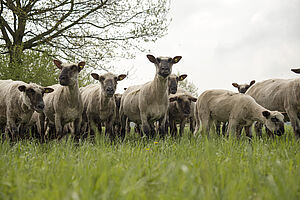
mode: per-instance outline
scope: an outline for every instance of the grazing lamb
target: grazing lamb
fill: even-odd
[[[249,83],[251,84],[242,84],[232,83],[232,85],[238,89],[239,93],[246,93],[246,92],[255,82],[255,80],[253,80]]]
[[[259,104],[270,110],[277,110],[283,113],[287,113],[289,119],[290,119],[293,130],[296,138],[300,138],[300,82],[300,78],[296,78],[294,79],[271,79],[259,82],[252,86],[246,93],[254,98],[258,104]],[[292,69],[292,71],[296,73],[300,73],[300,69]],[[257,130],[259,133],[261,130],[261,124]]]
[[[44,93],[49,93],[53,92],[53,89],[48,87],[42,87],[36,84],[32,83],[28,84],[21,81],[1,80],[0,83],[0,123],[2,128],[6,126],[5,130],[6,134],[9,134],[12,140],[21,136],[19,135],[23,133],[29,128],[27,125],[29,122],[34,111],[42,113],[45,105],[43,99]],[[24,127],[23,129],[20,127]]]
[[[51,86],[55,91],[50,94],[45,95],[44,99],[45,105],[44,114],[40,114],[39,119],[40,119],[41,133],[43,138],[45,129],[44,124],[46,118],[46,123],[49,127],[46,126],[48,134],[53,134],[55,127],[56,138],[61,139],[66,133],[63,131],[66,124],[72,122],[74,127],[75,139],[79,140],[80,136],[80,128],[81,120],[83,109],[83,105],[81,97],[78,86],[78,74],[83,68],[86,62],[82,61],[77,64],[69,63],[63,63],[58,60],[54,60],[55,65],[61,70],[59,77],[59,84]]]
[[[150,137],[154,137],[155,131],[154,126],[154,122],[160,120],[160,133],[163,138],[165,134],[165,124],[166,120],[169,101],[168,98],[168,78],[172,71],[172,66],[180,61],[181,56],[175,56],[174,58],[168,57],[158,57],[156,58],[152,55],[147,55],[148,60],[156,65],[156,73],[153,81],[148,82],[142,85],[129,87],[124,93],[121,100],[120,112],[121,126],[121,136],[125,138],[125,132],[126,118],[138,124],[142,124],[142,129],[148,138]]]
[[[95,73],[90,74],[94,79],[99,81],[101,84],[91,84],[85,87],[80,89],[84,105],[83,120],[86,123],[88,123],[88,128],[90,132],[91,137],[94,138],[96,126],[99,129],[101,126],[101,122],[105,122],[105,133],[109,135],[110,139],[112,140],[114,139],[113,126],[115,120],[117,108],[116,106],[115,93],[117,85],[117,82],[122,80],[127,76],[124,74],[120,74],[122,75],[117,76],[111,73],[106,73],[102,75],[99,75]],[[98,131],[101,132],[101,130]]]
[[[177,134],[177,129],[176,124],[180,122],[180,136],[182,136],[187,119],[191,117],[191,113],[193,113],[193,102],[197,102],[197,98],[195,98],[188,94],[184,93],[177,93],[169,96],[169,100],[170,102],[168,110],[168,115],[170,126],[170,132],[172,136],[176,136]],[[193,121],[189,122],[193,124]]]
[[[254,121],[258,121],[265,124],[269,129],[273,131],[277,134],[284,134],[284,121],[283,123],[284,116],[280,112],[276,111],[272,111],[268,110],[257,103],[255,101],[251,96],[245,94],[237,93],[225,90],[207,90],[200,95],[196,103],[195,113],[196,123],[196,128],[194,132],[194,136],[199,130],[201,120],[202,126],[202,131],[206,131],[208,134],[211,126],[214,121],[225,122],[229,122],[228,127],[227,134],[234,133],[238,136],[240,133],[242,128],[245,127],[246,133],[247,136],[251,137],[251,131],[250,127]]]

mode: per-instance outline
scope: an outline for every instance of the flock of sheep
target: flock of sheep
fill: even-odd
[[[151,55],[147,55],[148,60],[156,66],[156,73],[153,80],[141,85],[130,86],[121,94],[115,94],[117,83],[125,78],[125,74],[116,75],[112,73],[107,73],[100,75],[92,72],[91,76],[100,83],[78,88],[78,73],[85,67],[85,62],[79,62],[78,64],[64,63],[58,60],[54,60],[54,64],[60,69],[59,84],[43,87],[33,83],[28,84],[21,81],[0,80],[0,127],[4,137],[9,137],[12,141],[30,137],[38,137],[42,143],[46,140],[63,138],[66,134],[71,133],[75,140],[83,139],[88,136],[94,138],[96,132],[102,132],[102,125],[105,125],[105,133],[112,141],[117,136],[123,139],[129,126],[129,122],[134,122],[137,127],[137,132],[150,138],[154,138],[157,131],[155,126],[157,121],[159,136],[164,137],[168,132],[169,128],[172,136],[177,135],[177,124],[180,124],[179,134],[183,134],[185,123],[189,120],[190,130],[196,136],[200,130],[200,124],[202,134],[208,133],[213,125],[218,133],[240,135],[243,127],[248,138],[252,136],[251,127],[254,122],[257,134],[261,135],[262,126],[265,125],[268,134],[284,135],[284,121],[290,120],[296,137],[300,138],[300,121],[298,115],[300,108],[300,79],[272,79],[256,83],[252,80],[250,84],[239,85],[233,82],[233,86],[238,88],[239,93],[223,90],[208,90],[204,92],[197,98],[193,97],[189,92],[181,88],[177,88],[178,82],[183,80],[188,76],[184,74],[179,76],[172,74],[172,67],[181,60],[181,56],[169,57],[155,57]],[[300,69],[293,69],[294,73],[300,73]]]

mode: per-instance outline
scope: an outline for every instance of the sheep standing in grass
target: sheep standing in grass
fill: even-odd
[[[289,117],[296,138],[300,138],[300,82],[300,78],[296,78],[294,79],[271,79],[259,82],[252,86],[246,93],[255,99],[257,103],[261,105],[270,110],[277,110],[288,115],[287,120]],[[261,135],[261,129],[262,125],[260,124],[256,126],[256,131]],[[292,71],[296,73],[300,73],[300,69],[292,69]],[[266,133],[269,133],[268,129]]]
[[[242,94],[246,93],[246,92],[255,82],[255,80],[253,80],[249,83],[251,84],[244,84],[232,83],[233,86],[237,88],[239,93],[244,93]],[[220,122],[216,122],[216,131],[219,135],[220,134],[220,130],[221,124]],[[222,128],[222,133],[225,134],[228,124],[229,123],[223,123]]]
[[[142,129],[147,137],[154,137],[155,133],[154,122],[159,120],[160,124],[160,133],[163,138],[165,135],[165,124],[166,120],[169,101],[168,98],[168,78],[172,71],[172,65],[178,63],[182,56],[177,56],[173,58],[167,57],[158,57],[156,58],[152,55],[147,55],[147,57],[151,63],[154,63],[156,67],[156,72],[154,80],[139,86],[133,86],[128,88],[124,93],[121,100],[120,112],[121,126],[121,133],[122,137],[125,137],[126,118],[138,124],[142,124]]]
[[[80,127],[83,108],[83,105],[78,85],[78,74],[83,68],[86,62],[79,62],[78,64],[68,63],[63,63],[58,60],[54,60],[55,65],[61,70],[59,77],[59,84],[51,86],[55,91],[51,93],[44,96],[45,105],[44,114],[39,114],[42,137],[45,129],[44,126],[45,118],[47,123],[46,124],[50,127],[46,127],[49,135],[56,134],[55,138],[61,139],[66,133],[63,131],[66,124],[72,122],[74,128],[75,138],[78,140],[80,137]]]
[[[5,132],[10,135],[11,139],[13,140],[20,137],[20,134],[24,134],[28,128],[28,124],[31,118],[34,111],[39,113],[43,112],[45,104],[44,105],[43,97],[44,93],[49,93],[53,92],[53,88],[43,87],[33,83],[27,84],[21,81],[1,80],[0,83],[0,123],[2,127],[5,127]]]
[[[268,110],[260,105],[250,96],[245,94],[237,93],[225,90],[207,90],[200,95],[196,103],[195,113],[196,123],[196,128],[194,132],[195,136],[199,130],[201,120],[202,126],[202,131],[209,133],[212,123],[216,121],[226,123],[224,122],[229,122],[228,127],[227,134],[232,133],[239,135],[243,127],[245,127],[246,133],[247,136],[251,137],[251,131],[250,127],[254,121],[258,121],[266,125],[269,129],[273,131],[277,134],[284,134],[284,121],[283,123],[284,116],[280,112],[276,111],[272,111]]]
[[[179,123],[180,125],[180,136],[182,136],[184,129],[186,121],[188,120],[193,112],[193,108],[192,104],[197,101],[197,98],[195,98],[188,94],[184,93],[177,93],[169,96],[170,106],[169,104],[168,115],[170,127],[170,132],[172,136],[176,136],[177,134],[177,129],[176,124]],[[191,120],[190,123],[194,123]]]
[[[101,132],[100,128],[103,121],[105,124],[105,133],[109,135],[110,139],[113,140],[115,135],[113,132],[113,125],[115,120],[117,108],[115,98],[115,93],[117,85],[117,82],[122,80],[127,76],[124,74],[120,74],[122,75],[117,76],[111,73],[107,73],[102,75],[99,75],[95,73],[90,74],[94,79],[99,81],[100,84],[91,84],[85,87],[80,89],[82,97],[84,104],[83,121],[87,124],[88,129],[92,138],[94,138],[96,127],[100,133]]]

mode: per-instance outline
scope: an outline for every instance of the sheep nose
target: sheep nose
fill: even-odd
[[[114,92],[113,88],[111,87],[109,87],[105,90],[110,93]]]
[[[65,80],[66,78],[66,76],[64,75],[62,75],[60,76],[59,77],[60,80]]]
[[[39,104],[38,103],[37,108],[43,110],[45,106],[43,105],[45,104]]]

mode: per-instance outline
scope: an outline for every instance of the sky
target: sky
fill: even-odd
[[[234,82],[241,83],[248,83],[252,80],[260,81],[272,78],[296,78],[300,76],[290,71],[291,68],[300,68],[300,0],[188,0],[184,1],[176,0],[172,0],[171,5],[170,16],[172,19],[167,35],[159,39],[154,43],[145,45],[154,56],[182,56],[181,61],[177,64],[173,65],[173,73],[188,74],[187,79],[195,84],[198,89],[198,95],[208,89],[225,89],[237,91],[231,84]],[[133,68],[132,73],[129,78],[119,82],[117,91],[123,94],[123,88],[137,84],[141,84],[146,82],[152,80],[155,74],[155,66],[147,60],[145,52],[138,52],[135,59],[117,62],[115,68],[117,73],[125,72],[129,69]]]

